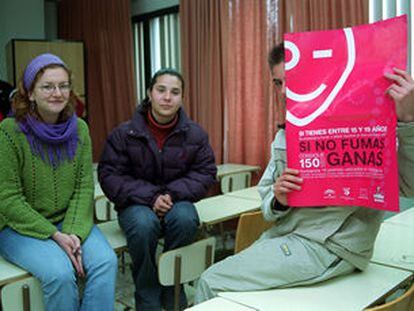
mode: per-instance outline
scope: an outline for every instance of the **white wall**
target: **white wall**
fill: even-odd
[[[44,39],[45,35],[44,16],[44,0],[0,0],[0,80],[7,80],[6,53],[6,44],[12,39]]]
[[[57,40],[58,38],[58,6],[57,2],[51,1],[45,1],[44,14],[45,22],[44,20],[45,34],[45,38],[48,40]]]
[[[0,79],[7,81],[6,48],[7,43],[12,39],[48,39],[52,40],[57,39],[57,13],[56,2],[52,0],[0,0]],[[132,16],[151,12],[179,5],[179,0],[131,0],[131,14]]]

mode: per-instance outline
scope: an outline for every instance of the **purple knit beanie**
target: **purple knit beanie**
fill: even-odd
[[[24,72],[23,79],[24,86],[26,91],[28,91],[34,80],[38,72],[43,68],[49,65],[55,64],[57,65],[61,65],[66,68],[67,68],[66,64],[57,56],[53,54],[47,53],[38,56],[33,59],[27,66]]]

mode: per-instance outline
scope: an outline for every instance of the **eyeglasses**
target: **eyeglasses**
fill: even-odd
[[[42,91],[41,92],[48,96],[52,95],[55,91],[57,89],[59,89],[60,93],[64,94],[65,95],[69,94],[72,88],[72,87],[70,83],[65,83],[63,84],[58,85],[48,84],[42,85],[38,88]]]

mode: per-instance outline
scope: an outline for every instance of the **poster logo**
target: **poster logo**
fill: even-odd
[[[297,126],[306,126],[328,109],[338,93],[341,89],[351,73],[355,65],[355,57],[356,57],[354,36],[351,28],[345,28],[343,31],[345,35],[347,58],[346,65],[336,84],[331,81],[334,87],[330,88],[324,83],[322,81],[317,88],[306,93],[301,93],[291,90],[287,85],[286,90],[286,94],[287,98],[293,101],[304,103],[311,101],[315,102],[308,104],[311,108],[305,110],[311,110],[304,112],[304,116],[296,116],[291,111],[287,111],[286,119],[291,123]],[[301,57],[301,53],[296,44],[286,40],[284,43],[286,50],[290,51],[291,55],[291,59],[285,63],[285,70],[288,71],[294,69],[299,63]],[[328,58],[332,58],[334,53],[332,48],[326,49],[315,49],[308,55],[312,55],[312,59],[304,59],[305,62],[315,60],[319,60]],[[325,92],[329,92],[323,100],[313,101],[321,96]]]

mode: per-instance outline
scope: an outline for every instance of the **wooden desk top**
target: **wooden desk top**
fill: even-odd
[[[411,272],[384,266],[378,265],[371,263],[364,272],[356,272],[350,275],[340,277],[318,284],[293,288],[248,292],[227,292],[219,293],[219,296],[262,311],[286,310],[293,311],[330,311],[334,310],[339,311],[362,310],[386,296],[389,292],[394,290],[396,286],[404,282],[413,275]]]
[[[105,236],[111,246],[114,250],[119,250],[125,248],[127,244],[126,243],[126,238],[124,234],[119,225],[117,220],[111,220],[113,221],[109,221],[101,223],[97,225],[102,232]]]
[[[405,225],[414,227],[414,207],[411,207],[411,208],[404,211],[384,220],[384,223],[388,223],[403,224]]]
[[[235,191],[226,193],[225,195],[232,197],[236,197],[251,200],[253,200],[261,204],[262,201],[260,196],[258,190],[257,186],[253,186],[255,187],[251,187],[240,190]]]
[[[200,220],[201,224],[211,225],[217,223],[221,222],[238,217],[243,213],[258,210],[260,207],[260,203],[253,200],[245,199],[237,197],[225,195],[223,195],[206,198],[194,204],[199,215]]]
[[[228,311],[246,311],[255,310],[232,301],[219,297],[217,297],[212,299],[196,305],[190,308],[189,308],[185,310],[198,311],[210,311],[214,310],[221,311],[223,310]]]
[[[373,256],[371,262],[401,269],[410,270],[408,271],[414,272],[414,225],[410,226],[407,226],[403,224],[384,222],[381,226],[375,243]]]
[[[224,164],[217,165],[217,178],[219,179],[227,175],[246,172],[255,172],[261,170],[260,166],[247,165],[243,164],[226,163]]]
[[[105,195],[98,181],[96,184],[95,182],[94,189],[94,195],[95,199],[97,197],[104,196],[105,198]]]
[[[0,286],[11,282],[17,280],[25,278],[30,276],[30,273],[11,263],[4,259],[4,258],[0,257]]]

